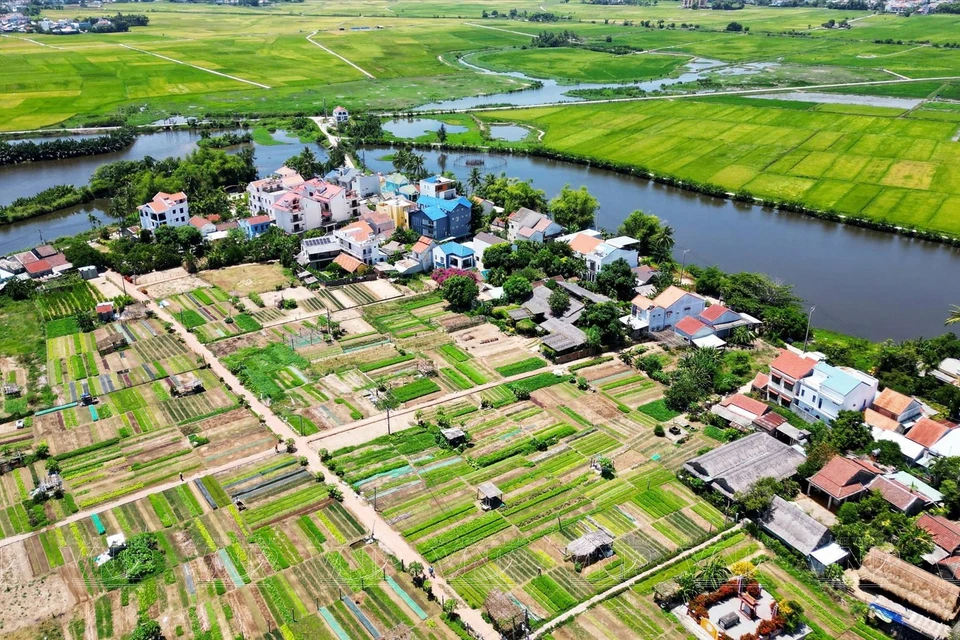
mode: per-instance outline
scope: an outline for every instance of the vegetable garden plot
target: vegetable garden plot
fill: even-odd
[[[142,360],[149,362],[163,360],[188,353],[186,347],[179,342],[173,335],[163,334],[153,338],[139,341],[132,346],[132,348]]]
[[[72,316],[79,312],[92,312],[97,303],[104,300],[103,294],[87,281],[70,280],[64,284],[48,285],[43,287],[36,298],[37,306],[46,321]]]

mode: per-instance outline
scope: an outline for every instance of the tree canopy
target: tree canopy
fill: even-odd
[[[571,232],[582,230],[593,226],[595,213],[599,207],[598,201],[590,194],[584,185],[575,191],[567,183],[558,195],[550,201],[549,208],[555,222]]]

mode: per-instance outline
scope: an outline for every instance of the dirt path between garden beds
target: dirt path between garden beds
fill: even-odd
[[[665,561],[585,601],[561,615],[554,618],[527,637],[531,639],[536,639],[556,628],[568,620],[573,618],[605,600],[629,588],[635,584],[668,567],[692,556],[732,533],[742,528],[742,523],[738,523],[733,527],[723,531],[700,544]]]

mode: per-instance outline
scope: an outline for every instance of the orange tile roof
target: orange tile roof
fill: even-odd
[[[578,233],[573,237],[569,243],[574,252],[585,255],[593,251],[596,247],[602,243],[602,240],[583,233]]]
[[[752,387],[756,389],[764,389],[769,383],[769,375],[762,373],[757,373],[755,377],[752,382]]]
[[[781,349],[779,356],[770,364],[771,368],[776,370],[795,380],[799,380],[809,374],[817,363],[817,361],[811,358],[801,357],[786,349]]]
[[[341,267],[349,273],[355,273],[364,263],[358,259],[346,253],[341,252],[334,260],[333,262]]]
[[[721,407],[734,406],[757,416],[762,415],[771,409],[764,403],[739,393],[726,397],[721,403]]]
[[[189,221],[190,224],[199,230],[202,230],[204,226],[211,223],[208,220],[199,216],[192,216]]]
[[[37,274],[52,270],[52,267],[46,259],[43,259],[25,264],[24,267],[28,274]]]
[[[869,425],[885,431],[890,431],[894,432],[898,431],[900,427],[900,423],[895,420],[872,409],[869,408],[864,411],[864,421]]]
[[[434,241],[432,239],[426,236],[421,236],[416,243],[412,247],[411,251],[415,253],[421,253],[429,248],[430,244]]]
[[[952,427],[946,424],[940,423],[923,416],[912,428],[911,428],[906,437],[912,441],[917,443],[925,447],[931,447],[945,435]]]
[[[676,286],[671,285],[658,295],[653,301],[656,306],[664,308],[670,307],[687,294],[698,297],[702,297],[684,290]]]
[[[358,242],[365,242],[369,240],[375,235],[372,227],[365,220],[358,220],[340,229],[339,232],[350,237]]]
[[[888,387],[881,392],[873,402],[873,408],[886,411],[893,416],[898,416],[904,412],[914,400],[910,397],[896,391]]]
[[[641,295],[637,295],[632,301],[632,304],[640,308],[644,309],[648,309],[653,306],[654,302],[645,296]]]

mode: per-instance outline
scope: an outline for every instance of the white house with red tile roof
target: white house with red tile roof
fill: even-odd
[[[857,498],[867,491],[873,480],[881,474],[881,470],[868,461],[840,456],[833,457],[821,470],[808,479],[807,493],[809,496],[813,489],[817,489],[828,497],[827,505],[830,510],[848,500]]]
[[[346,124],[349,119],[349,113],[347,109],[343,107],[338,105],[333,111],[333,116],[334,122],[338,125]]]
[[[917,399],[898,392],[888,387],[881,392],[874,400],[870,408],[873,412],[897,425],[895,430],[901,434],[914,425],[918,419],[922,417],[922,405]]]
[[[178,227],[187,225],[190,217],[187,196],[182,192],[171,194],[163,192],[158,192],[151,201],[138,207],[141,228],[153,231],[162,226]]]
[[[908,439],[921,445],[929,449],[933,447],[948,433],[957,426],[952,423],[938,422],[926,417],[921,417],[913,426],[906,435]]]
[[[359,220],[344,227],[334,230],[332,235],[340,245],[342,251],[368,265],[373,265],[385,261],[387,256],[379,249],[382,239],[366,221]]]
[[[706,299],[695,293],[689,292],[671,285],[652,300],[642,295],[636,296],[632,302],[632,311],[630,315],[623,317],[621,321],[634,331],[646,331],[657,332],[674,327],[683,319],[689,317],[697,318],[704,311]]]
[[[799,355],[788,349],[781,349],[777,358],[771,363],[769,379],[765,389],[767,400],[776,402],[785,407],[791,406],[800,389],[799,381],[812,374],[818,360],[812,357]]]
[[[740,393],[735,393],[725,398],[711,408],[711,412],[723,418],[729,422],[744,427],[749,427],[756,421],[772,411],[768,405]]]
[[[216,225],[207,219],[199,216],[192,216],[189,221],[189,224],[198,230],[204,238],[217,231],[216,230]]]
[[[273,207],[279,199],[285,195],[289,190],[284,184],[282,180],[276,177],[273,177],[264,179],[253,181],[248,184],[246,189],[248,196],[248,207],[253,215],[272,215],[273,211]]]

